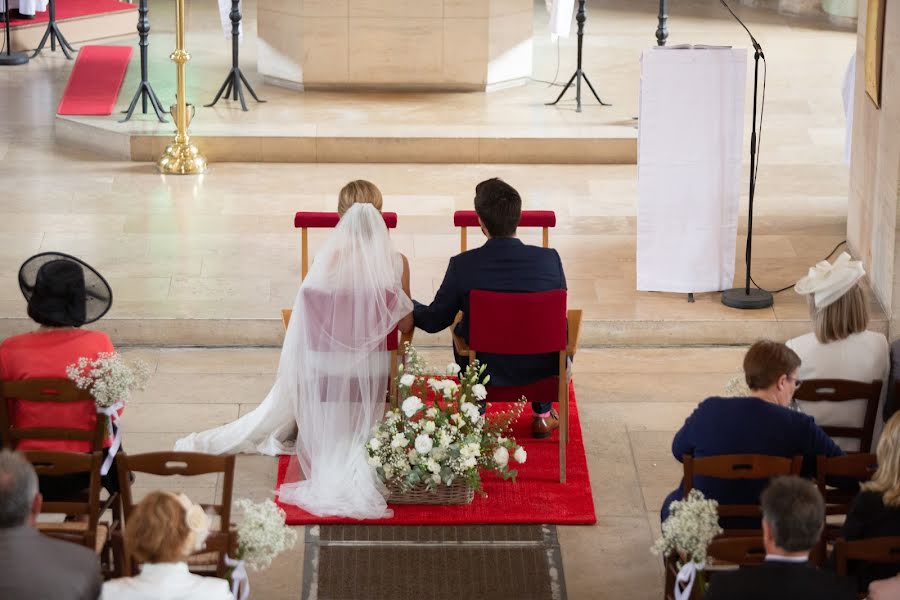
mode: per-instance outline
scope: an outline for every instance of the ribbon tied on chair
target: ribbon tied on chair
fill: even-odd
[[[250,593],[249,577],[246,568],[245,561],[237,559],[233,559],[225,554],[224,561],[227,566],[233,569],[231,574],[232,588],[232,594],[236,600],[248,600]]]
[[[118,402],[108,407],[96,409],[98,414],[107,416],[109,418],[111,430],[115,433],[107,455],[101,467],[101,475],[107,475],[113,463],[116,454],[121,446],[121,426],[113,427],[119,419],[119,410],[124,407],[123,402]]]
[[[673,592],[675,600],[688,600],[691,596],[691,594],[698,572],[704,570],[705,566],[705,562],[697,563],[693,561],[689,561],[682,566],[677,575]],[[682,583],[685,587],[680,587]]]

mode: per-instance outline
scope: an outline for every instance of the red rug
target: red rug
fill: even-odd
[[[505,481],[490,473],[484,476],[483,485],[487,496],[476,495],[471,504],[454,506],[438,505],[391,505],[395,515],[389,519],[362,521],[373,524],[396,525],[441,525],[526,523],[575,525],[596,523],[596,518],[574,389],[570,383],[569,394],[570,422],[570,438],[567,455],[567,484],[559,484],[559,459],[558,432],[549,440],[535,440],[530,437],[531,411],[528,407],[513,427],[513,434],[529,453],[525,465],[516,465],[519,471],[516,483]],[[290,525],[360,523],[352,519],[316,517],[295,506],[280,504],[287,514],[286,522]],[[278,487],[282,482],[290,460],[290,456],[280,456],[278,468]]]
[[[110,115],[115,107],[116,102],[133,50],[131,46],[101,46],[89,45],[81,48],[59,104],[58,115]]]
[[[58,21],[119,11],[137,11],[137,5],[115,0],[56,0],[56,17]],[[37,12],[34,19],[24,19],[18,18],[18,11],[11,13],[10,27],[13,28],[45,23],[49,20],[49,11]]]

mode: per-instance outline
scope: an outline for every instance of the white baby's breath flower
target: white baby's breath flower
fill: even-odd
[[[454,362],[447,365],[446,372],[448,376],[454,376],[458,375],[461,370],[460,366]]]
[[[393,436],[391,443],[391,447],[396,448],[402,448],[408,445],[408,440],[405,435],[401,433],[398,433]]]
[[[409,387],[413,385],[416,379],[414,375],[407,373],[402,375],[400,379],[400,385],[407,387]]]
[[[475,384],[477,385],[472,386],[472,392],[478,401],[486,399],[487,391],[484,385],[480,384]]]
[[[401,406],[403,412],[409,419],[420,410],[423,408],[424,404],[417,396],[410,396],[404,400]]]
[[[429,407],[425,412],[425,416],[430,419],[434,419],[437,415],[438,411],[435,407]]]
[[[418,452],[423,455],[428,454],[431,450],[433,446],[433,441],[430,436],[426,434],[423,434],[416,437],[415,442],[415,447]]]
[[[476,466],[477,462],[476,458],[472,457],[465,459],[462,464],[464,468],[469,469],[470,469]]]
[[[369,456],[367,460],[368,464],[371,466],[378,467],[382,466],[382,459],[377,455],[373,455],[375,456]]]
[[[425,432],[429,434],[433,434],[434,433],[436,429],[436,425],[434,421],[426,421],[423,427]]]
[[[382,442],[377,438],[372,438],[369,442],[369,448],[374,451],[377,451],[382,446]]]
[[[236,501],[236,506],[243,511],[244,517],[237,527],[238,543],[237,557],[246,561],[253,568],[259,570],[267,568],[278,554],[293,547],[297,538],[297,531],[285,525],[285,512],[270,499],[259,503],[253,503],[246,499]]]
[[[527,453],[523,447],[519,446],[515,451],[513,455],[514,460],[518,463],[523,464],[527,461]]]

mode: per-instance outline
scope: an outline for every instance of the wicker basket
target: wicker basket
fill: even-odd
[[[390,495],[387,502],[394,504],[468,504],[472,502],[474,497],[474,489],[470,487],[464,482],[456,481],[450,486],[440,485],[430,492],[424,484],[418,484],[405,491],[401,491],[399,484],[391,483],[387,485]]]

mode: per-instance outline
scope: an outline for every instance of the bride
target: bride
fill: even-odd
[[[321,516],[344,516],[358,519],[389,516],[380,481],[366,459],[365,444],[373,427],[383,417],[390,370],[386,339],[398,329],[405,333],[413,329],[407,259],[394,250],[381,214],[382,197],[378,188],[368,181],[353,181],[341,190],[338,206],[340,222],[318,254],[297,295],[283,345],[277,376],[271,391],[259,407],[234,422],[177,440],[175,450],[220,454],[237,452],[293,455],[285,482],[278,491],[280,500]],[[290,441],[296,431],[296,444]]]

